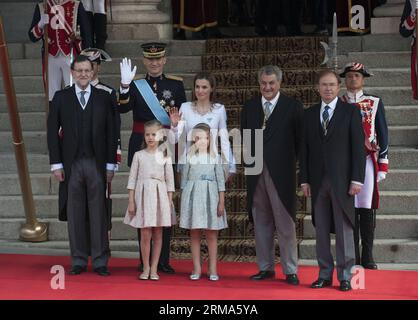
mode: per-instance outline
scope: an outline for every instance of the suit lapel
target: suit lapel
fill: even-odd
[[[313,117],[314,117],[313,121],[316,125],[314,126],[316,134],[318,134],[318,135],[321,140],[324,139],[323,130],[321,123],[320,116],[321,104],[320,104],[310,107],[315,109],[314,110]]]
[[[91,92],[88,103],[90,108],[91,108],[92,120],[92,124],[91,122],[92,128],[93,141],[96,141],[95,136],[94,136],[96,131],[95,129],[96,119],[97,117],[95,115],[96,110],[94,101],[96,100],[95,97],[95,91],[92,85],[91,88]]]
[[[263,123],[264,119],[264,113],[261,102],[261,97],[260,97],[255,101],[257,101],[254,106],[254,110],[249,110],[248,115],[249,119],[249,123],[251,123],[250,128],[254,129],[258,129],[262,128]]]
[[[76,94],[75,85],[74,86],[73,84],[71,93],[72,92],[71,96],[72,100],[70,104],[69,102],[69,106],[73,106],[73,108],[80,108],[81,107]],[[75,137],[78,138],[77,112],[77,110],[75,109],[71,112],[73,126],[74,130]]]
[[[264,139],[267,140],[271,138],[274,134],[276,130],[277,130],[281,127],[281,123],[284,119],[286,116],[286,114],[289,110],[288,106],[284,102],[285,98],[284,98],[282,93],[281,93],[275,107],[268,120],[267,119],[266,127],[264,133]]]

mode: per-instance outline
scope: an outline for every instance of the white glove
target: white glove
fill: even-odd
[[[127,86],[130,84],[135,76],[137,68],[135,65],[133,69],[131,67],[131,60],[126,58],[123,58],[121,64],[120,62],[121,80],[121,84]]]
[[[386,178],[386,174],[388,173],[382,171],[378,171],[377,178],[377,182],[379,182],[385,179]]]
[[[40,16],[40,21],[38,23],[38,27],[41,29],[43,29],[45,25],[47,25],[49,22],[49,15],[44,13],[43,12]]]

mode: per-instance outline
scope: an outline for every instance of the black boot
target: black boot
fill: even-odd
[[[143,272],[143,261],[141,251],[141,235],[140,228],[138,228],[137,231],[138,238],[139,252],[140,254],[138,266],[138,270],[139,272]]]
[[[357,209],[356,207],[355,212],[355,223],[353,232],[354,236],[354,240],[355,256],[355,263],[356,265],[360,265],[360,259],[359,240],[359,232],[360,226],[359,221],[360,217],[359,217],[361,209]]]
[[[360,231],[362,247],[361,264],[364,268],[369,269],[377,269],[377,264],[374,262],[372,250],[373,251],[374,232],[375,226],[375,214],[372,209],[360,209]]]
[[[95,13],[93,17],[93,28],[95,36],[95,40],[94,45],[97,48],[105,50],[105,45],[107,38],[107,18],[106,14],[103,14]]]

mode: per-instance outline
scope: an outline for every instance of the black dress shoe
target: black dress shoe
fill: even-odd
[[[86,266],[82,267],[84,266],[75,265],[75,267],[74,265],[69,273],[71,275],[78,275],[82,273],[83,272],[87,271],[87,267]]]
[[[368,269],[376,270],[378,269],[377,265],[373,262],[368,263],[362,264],[363,268]]]
[[[339,290],[342,291],[350,291],[352,289],[351,286],[350,281],[346,280],[342,280],[340,283],[340,285]]]
[[[110,274],[110,273],[107,267],[105,266],[101,266],[103,267],[99,267],[95,269],[94,268],[94,273],[95,271],[98,275],[103,276],[109,276]]]
[[[168,264],[164,265],[158,265],[158,271],[160,271],[164,273],[170,274],[174,274],[175,272],[175,270]]]
[[[261,271],[258,273],[250,277],[250,279],[255,280],[262,280],[270,278],[274,278],[275,277],[275,273],[274,271],[270,271],[266,270],[268,271]]]
[[[299,280],[297,276],[297,274],[289,274],[287,275],[286,276],[286,281],[288,284],[295,285],[299,285]]]
[[[314,282],[311,284],[311,288],[318,289],[318,288],[322,288],[332,286],[332,280],[324,279],[319,278],[319,279]]]

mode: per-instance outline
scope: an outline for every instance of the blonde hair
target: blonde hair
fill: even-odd
[[[154,119],[144,123],[144,131],[148,128],[156,126],[160,130],[162,130],[164,128],[160,121]],[[165,156],[166,158],[168,154],[167,151],[167,147],[163,147],[161,148],[159,147],[166,143],[166,139],[167,140],[165,135],[162,136],[164,137],[160,140],[158,145],[159,149],[163,151],[164,158]],[[145,135],[144,133],[144,138],[141,147],[141,149],[143,149],[147,148],[147,145],[145,139]]]

